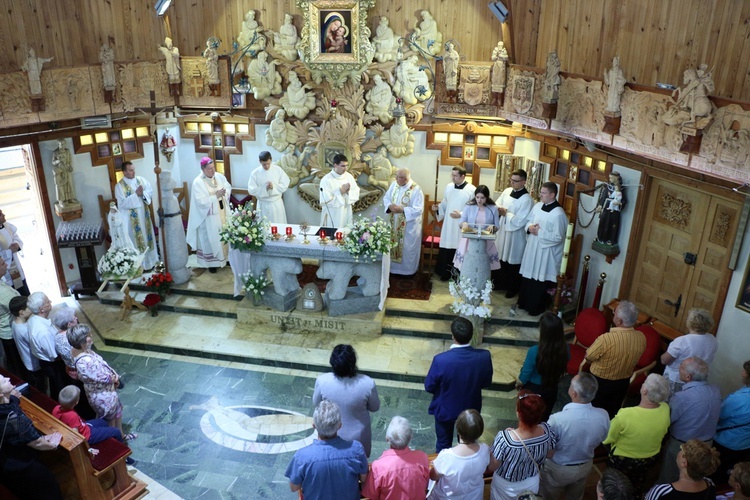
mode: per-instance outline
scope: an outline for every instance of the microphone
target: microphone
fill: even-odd
[[[331,221],[331,225],[332,227],[336,224],[334,224],[334,220],[331,213],[330,208],[328,205],[328,201],[325,201],[324,203],[328,212],[329,213],[324,216],[326,217],[330,217]],[[324,192],[323,187],[320,187],[320,192],[324,194]],[[323,226],[325,226],[325,219],[324,217],[324,222]]]

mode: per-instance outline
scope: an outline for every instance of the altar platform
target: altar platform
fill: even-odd
[[[123,320],[119,319],[122,294],[113,288],[99,293],[99,299],[78,300],[85,317],[80,319],[93,325],[107,346],[224,361],[237,366],[274,367],[315,372],[330,371],[328,360],[333,346],[342,343],[352,344],[357,351],[361,371],[377,379],[416,383],[422,383],[434,356],[451,345],[450,322],[455,316],[448,308],[452,302],[447,283],[433,279],[430,300],[386,299],[381,334],[368,333],[355,327],[339,327],[325,321],[315,322],[303,329],[289,329],[273,332],[256,325],[237,324],[238,308],[246,307],[247,300],[233,296],[233,274],[227,267],[212,275],[197,268],[188,284],[175,286],[156,316],[134,309]],[[538,318],[527,317],[521,310],[514,318],[508,314],[512,301],[499,293],[492,293],[493,314],[486,328],[483,347],[492,351],[494,374],[491,391],[508,391],[512,389],[528,348],[538,341]],[[131,286],[134,299],[142,301],[146,294],[135,279]],[[335,317],[329,321],[341,321],[343,317]]]

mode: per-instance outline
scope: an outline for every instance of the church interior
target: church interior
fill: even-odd
[[[662,350],[683,332],[691,308],[709,310],[719,347],[708,378],[725,396],[739,388],[742,365],[748,358],[747,323],[750,311],[750,2],[739,0],[501,0],[386,0],[195,0],[191,1],[1,0],[0,37],[7,53],[0,63],[0,209],[25,242],[20,257],[30,289],[76,309],[80,322],[93,326],[96,350],[123,375],[124,426],[141,436],[131,443],[136,464],[128,470],[146,485],[135,494],[149,498],[292,498],[284,472],[294,451],[311,443],[314,378],[330,370],[329,355],[338,343],[356,348],[359,370],[375,379],[383,406],[372,418],[373,460],[387,448],[385,429],[395,414],[408,418],[415,432],[412,446],[432,453],[435,434],[423,382],[434,356],[450,347],[455,290],[433,272],[442,223],[430,208],[441,201],[455,167],[463,167],[472,186],[485,185],[496,199],[517,169],[528,171],[527,187],[536,203],[543,182],[557,184],[557,199],[570,223],[563,266],[550,293],[550,307],[564,319],[573,343],[577,312],[595,306],[610,318],[618,299],[635,303],[640,321],[658,331]],[[206,157],[231,186],[230,204],[257,204],[247,186],[264,150],[290,179],[283,197],[286,221],[277,231],[293,225],[297,238],[269,241],[264,248],[302,255],[300,281],[326,287],[329,309],[306,309],[298,291],[290,298],[270,283],[263,298],[241,290],[241,274],[253,266],[249,251],[229,257],[231,266],[202,269],[184,237],[191,213],[193,184]],[[386,263],[371,264],[381,281],[379,291],[332,308],[334,275],[322,279],[318,264],[343,249],[303,233],[305,226],[326,226],[321,183],[339,152],[346,155],[360,194],[353,215],[387,219],[384,195],[404,167],[425,198],[416,274],[388,278]],[[107,280],[96,268],[113,241],[108,215],[127,161],[153,188],[149,209],[163,266],[179,280],[156,307],[144,307],[150,274]],[[539,319],[513,307],[516,300],[492,291],[489,318],[476,322],[484,333],[479,345],[492,353],[494,376],[484,393],[485,443],[515,421],[515,384],[528,348],[539,342]],[[614,237],[601,241],[602,199],[615,173],[623,193]],[[567,388],[561,384],[556,411],[567,401]],[[69,476],[64,491],[77,491]]]

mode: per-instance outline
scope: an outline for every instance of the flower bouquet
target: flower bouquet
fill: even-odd
[[[350,254],[358,261],[362,259],[374,261],[383,254],[389,252],[392,246],[391,235],[391,227],[389,223],[378,217],[374,221],[364,217],[358,217],[350,227],[348,233],[344,235],[341,247]]]
[[[248,294],[252,294],[255,304],[259,303],[261,298],[264,293],[264,288],[268,286],[270,282],[267,278],[265,273],[262,273],[256,276],[251,271],[240,275],[243,284],[243,288]]]
[[[246,251],[259,251],[265,244],[265,240],[269,232],[270,225],[265,218],[259,219],[256,213],[248,208],[242,207],[238,207],[230,213],[225,224],[220,231],[220,238],[222,242],[228,243],[234,248]]]
[[[170,273],[166,272],[166,273],[153,273],[146,282],[145,285],[148,289],[157,293],[162,298],[169,294],[174,281]]]
[[[450,293],[454,300],[450,308],[453,312],[469,319],[473,316],[484,319],[491,317],[491,301],[490,296],[492,289],[492,283],[489,279],[485,284],[484,288],[481,292],[477,289],[473,287],[470,279],[466,277],[461,277],[458,282],[452,281],[449,284]]]
[[[155,293],[147,294],[142,303],[148,308],[152,316],[158,316],[158,304],[162,302],[160,295]]]
[[[128,247],[120,247],[118,248],[112,247],[100,260],[98,264],[98,272],[106,279],[125,279],[135,277],[140,269],[140,265],[142,261],[142,255],[138,253],[135,249]]]
[[[560,296],[560,306],[564,306],[572,303],[574,299],[575,292],[574,288],[570,287],[566,284],[563,284]],[[552,287],[547,289],[547,294],[554,298],[556,293],[556,287]]]

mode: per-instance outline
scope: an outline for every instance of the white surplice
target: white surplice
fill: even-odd
[[[568,218],[561,206],[554,207],[550,212],[544,212],[541,208],[545,205],[540,201],[533,208],[528,222],[524,230],[525,232],[532,224],[540,224],[538,235],[529,234],[526,247],[520,269],[520,274],[525,278],[540,281],[556,281],[556,277],[559,273],[562,259],[564,242],[568,224]]]
[[[115,185],[115,195],[121,219],[127,229],[128,236],[138,252],[143,253],[144,257],[142,267],[147,270],[153,268],[159,259],[156,247],[156,238],[153,226],[155,221],[152,221],[147,206],[152,203],[153,191],[149,181],[142,177],[136,175],[132,180],[124,177]],[[135,191],[139,186],[143,186],[143,196],[139,197]]]
[[[460,219],[450,217],[450,213],[455,210],[462,213],[467,203],[475,196],[476,187],[467,182],[463,189],[456,189],[455,184],[451,183],[446,186],[442,200],[439,205],[437,217],[438,221],[443,221],[440,240],[440,248],[457,249],[461,238],[460,223]]]
[[[424,206],[424,196],[419,186],[411,181],[403,186],[399,186],[397,182],[393,182],[384,196],[383,201],[387,220],[390,220],[392,227],[397,231],[396,225],[405,219],[405,226],[403,230],[403,235],[399,242],[399,248],[394,247],[391,252],[391,274],[410,275],[416,273],[419,263],[422,229],[422,217]],[[387,208],[392,204],[402,206],[404,210],[403,214],[388,213]]]
[[[496,245],[501,261],[516,265],[521,263],[527,240],[526,227],[534,202],[530,195],[526,193],[516,199],[511,196],[513,189],[507,187],[496,201],[496,206],[506,208],[506,215],[500,217],[500,227],[496,236]]]
[[[280,166],[272,163],[267,171],[261,166],[257,167],[250,175],[248,183],[248,190],[249,194],[255,197],[258,202],[256,207],[260,212],[262,217],[265,217],[269,222],[279,224],[287,224],[287,219],[282,195],[289,187],[290,179]],[[271,182],[272,188],[266,190],[267,182]]]
[[[352,205],[359,200],[360,193],[360,189],[356,182],[356,180],[348,171],[341,175],[332,170],[322,178],[320,184],[321,190],[320,194],[321,214],[321,227],[331,227],[340,228],[351,224],[353,219]],[[342,195],[340,189],[346,183],[350,183],[350,188],[348,192]]]
[[[226,220],[226,214],[230,211],[229,200],[231,192],[231,186],[223,175],[217,172],[211,180],[202,174],[195,178],[192,184],[190,210],[186,237],[187,243],[196,251],[199,267],[223,267],[226,263],[228,252],[227,246],[221,242],[219,232]],[[227,190],[222,200],[223,209],[215,192],[222,188]]]
[[[25,275],[21,265],[18,253],[23,247],[23,243],[18,235],[16,226],[5,221],[4,227],[0,229],[0,254],[6,262],[8,269],[5,276],[0,276],[1,279],[14,288],[19,288],[23,286],[23,282]],[[13,252],[9,247],[15,243],[20,247],[18,252]]]

